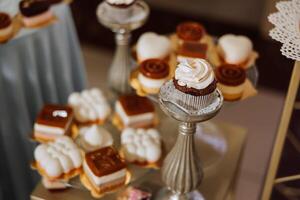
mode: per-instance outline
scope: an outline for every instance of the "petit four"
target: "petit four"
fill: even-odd
[[[233,65],[224,65],[217,67],[215,70],[216,79],[218,80],[218,84],[217,85],[218,87],[221,91],[223,95],[225,100],[232,101],[240,99],[242,97],[245,87],[246,77],[246,73],[244,69],[243,68],[239,68]]]
[[[169,39],[165,36],[159,35],[155,33],[151,32],[147,32],[147,33],[142,34],[138,40],[136,49],[138,62],[141,62],[148,59],[154,59],[152,58],[160,59],[165,59],[167,62],[171,51],[171,43]]]
[[[214,92],[217,86],[217,83],[214,76],[214,72],[210,64],[206,60],[202,59],[189,59],[185,60],[182,60],[178,65],[175,71],[175,76],[173,79],[173,83],[176,89],[176,97],[180,105],[184,106],[184,105],[190,108],[200,109],[210,104],[214,97]]]
[[[253,50],[253,45],[251,41],[248,37],[239,35],[228,34],[221,36],[218,42],[218,49],[221,59],[227,64],[242,66],[247,62],[250,57]]]
[[[177,54],[177,59],[179,62],[183,59],[194,59],[199,58],[206,59],[207,55],[208,45],[203,43],[188,42],[184,42],[183,44],[178,47]]]
[[[154,125],[155,117],[155,110],[154,106],[150,100],[145,97],[141,97],[136,95],[124,95],[126,96],[121,96],[117,102],[116,101],[115,108],[116,116],[119,118],[121,125],[122,128],[127,127],[141,128],[146,127],[150,127]]]
[[[50,3],[47,1],[26,0],[25,0],[21,0],[19,4],[20,14],[21,12],[23,24],[27,27],[33,28],[40,27],[50,22],[54,17],[53,13],[50,8]]]
[[[144,92],[151,94],[155,94],[158,93],[160,88],[163,84],[168,79],[169,75],[169,66],[165,61],[157,59],[150,59],[143,61],[139,66],[138,80]]]
[[[0,42],[4,42],[11,38],[13,34],[13,27],[11,18],[8,14],[1,12],[0,13]]]
[[[68,188],[67,183],[68,185],[68,181],[66,180],[58,180],[52,181],[46,178],[47,177],[42,177],[42,183],[45,188],[49,190],[63,190]]]
[[[70,106],[74,109],[75,118],[77,122],[81,125],[100,124],[104,122],[109,115],[111,111],[110,107],[102,91],[96,88],[92,88],[94,89],[84,90],[80,93],[76,92],[71,94],[68,99],[68,102]]]
[[[111,147],[106,147],[101,149],[87,153],[85,156],[84,162],[83,164],[84,174],[92,187],[91,190],[99,194],[112,191],[126,184],[127,180],[127,171],[125,162],[121,158],[116,150]]]
[[[82,156],[80,150],[72,140],[71,138],[65,136],[61,136],[53,142],[38,145],[34,152],[34,156],[36,163],[36,168],[41,175],[47,178],[52,181],[60,179],[64,179],[67,180],[80,173],[82,164]]]
[[[73,119],[74,117],[72,108],[68,106],[55,105],[51,104],[48,104],[43,107],[36,120],[34,124],[34,133],[33,138],[39,141],[44,141],[44,142],[53,140],[58,137],[63,135],[70,136],[72,135],[72,131]]]
[[[162,154],[162,149],[161,138],[159,132],[155,129],[139,129],[127,128],[122,131],[121,137],[121,141],[122,149],[121,151],[124,156],[125,160],[131,163],[134,163],[143,166],[157,166],[161,158]]]
[[[129,187],[116,199],[119,200],[150,200],[152,195],[152,194],[141,189],[134,187]]]
[[[180,24],[179,24],[176,29],[176,34],[179,40],[179,44],[181,44],[186,41],[193,42],[200,42],[203,37],[206,33],[205,28],[200,24],[196,22],[184,22]]]
[[[84,150],[90,152],[88,151],[93,151],[97,149],[113,145],[113,139],[111,135],[107,130],[103,128],[98,125],[93,125],[89,126],[84,126],[79,129],[80,139],[80,143]]]

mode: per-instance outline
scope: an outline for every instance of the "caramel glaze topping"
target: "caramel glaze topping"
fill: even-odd
[[[141,63],[139,69],[141,73],[145,76],[149,78],[155,79],[159,79],[166,78],[169,74],[169,66],[164,60],[156,59],[147,59]]]
[[[178,37],[183,40],[192,41],[198,41],[205,35],[205,31],[204,27],[200,24],[196,22],[185,22],[178,25],[176,31]]]
[[[1,12],[0,13],[0,28],[2,29],[6,28],[10,25],[11,25],[12,22],[10,16],[8,14]]]
[[[49,2],[45,0],[24,0],[19,3],[19,8],[22,15],[26,17],[31,17],[37,15],[38,15],[49,10],[50,6],[50,2]]]
[[[244,69],[233,65],[225,64],[227,65],[222,65],[216,68],[215,73],[215,75],[218,81],[223,84],[232,86],[236,86],[241,84],[245,82],[246,78],[246,73]]]
[[[69,121],[73,119],[73,111],[71,107],[66,106],[47,104],[49,105],[45,105],[42,110],[39,114],[36,120],[37,123],[51,126],[65,128]]]
[[[100,149],[86,154],[85,157],[87,164],[95,176],[99,177],[111,174],[120,170],[124,169],[126,166],[125,162],[122,160],[118,153],[114,148],[110,147],[107,147]]]
[[[188,42],[183,42],[182,46],[181,44],[177,51],[177,54],[184,56],[191,57],[201,58],[205,59],[206,57],[207,50],[208,48],[207,44],[204,44],[196,42],[192,42],[186,41]]]
[[[131,116],[155,111],[154,105],[152,103],[149,99],[145,97],[141,97],[136,95],[124,95],[119,98],[119,101],[127,115]]]

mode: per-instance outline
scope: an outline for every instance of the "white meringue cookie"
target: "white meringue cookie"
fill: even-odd
[[[219,48],[221,51],[226,62],[230,64],[239,64],[245,61],[249,58],[250,54],[253,50],[253,45],[251,41],[248,37],[240,35],[227,34],[220,37],[218,44]]]
[[[81,137],[82,142],[82,146],[85,150],[86,151],[90,151],[101,148],[113,145],[113,139],[111,135],[107,130],[103,128],[98,125],[90,125],[92,126],[88,126],[80,128],[79,132]]]
[[[80,167],[82,163],[82,157],[79,149],[74,142],[70,138],[66,136],[62,136],[57,138],[54,142],[52,142],[45,144],[40,144],[35,150],[34,155],[35,159],[43,169],[44,169],[48,176],[53,177],[57,177],[63,174],[63,173],[67,173],[76,168]]]
[[[110,107],[106,99],[103,94],[100,90],[96,88],[93,88],[89,90],[84,90],[80,93],[74,93],[69,96],[68,101],[68,102],[73,109],[75,114],[75,118],[80,122],[84,122],[93,121],[98,119],[103,120],[108,117],[111,111]]]
[[[147,60],[145,59],[155,58],[162,59],[168,56],[171,50],[171,43],[169,39],[165,36],[159,35],[155,33],[151,32],[147,32],[147,33],[142,34],[137,43],[137,50],[138,58],[142,61]]]
[[[121,139],[122,149],[124,153],[125,157],[126,160],[130,162],[139,161],[137,162],[142,162],[146,161],[151,163],[153,162],[157,162],[160,158],[162,153],[161,150],[161,145],[160,136],[157,130],[153,129],[145,130],[147,129],[139,129],[128,128],[124,129],[121,135]]]
[[[52,177],[56,177],[60,176],[63,172],[63,170],[59,160],[56,158],[53,158],[46,160],[44,166],[43,164],[44,169],[48,175]]]

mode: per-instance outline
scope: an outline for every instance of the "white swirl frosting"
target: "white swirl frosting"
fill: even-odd
[[[136,0],[106,0],[108,3],[118,5],[128,5],[134,2]]]
[[[189,88],[202,89],[206,88],[210,84],[214,81],[214,73],[211,66],[206,60],[202,59],[183,59],[177,66],[175,73],[175,78],[180,86],[185,86]]]

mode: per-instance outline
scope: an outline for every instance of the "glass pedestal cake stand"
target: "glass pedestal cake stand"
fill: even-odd
[[[99,22],[108,28],[112,30],[115,34],[115,39],[117,46],[112,64],[111,65],[108,76],[109,87],[115,91],[115,92],[123,94],[131,91],[128,81],[129,75],[134,65],[134,63],[130,55],[129,44],[130,43],[131,31],[132,31],[142,26],[146,21],[148,17],[149,13],[149,7],[143,0],[138,0],[128,8],[124,8],[128,10],[122,12],[128,12],[123,15],[117,14],[109,9],[109,5],[104,1],[98,6],[97,11],[97,15]]]

